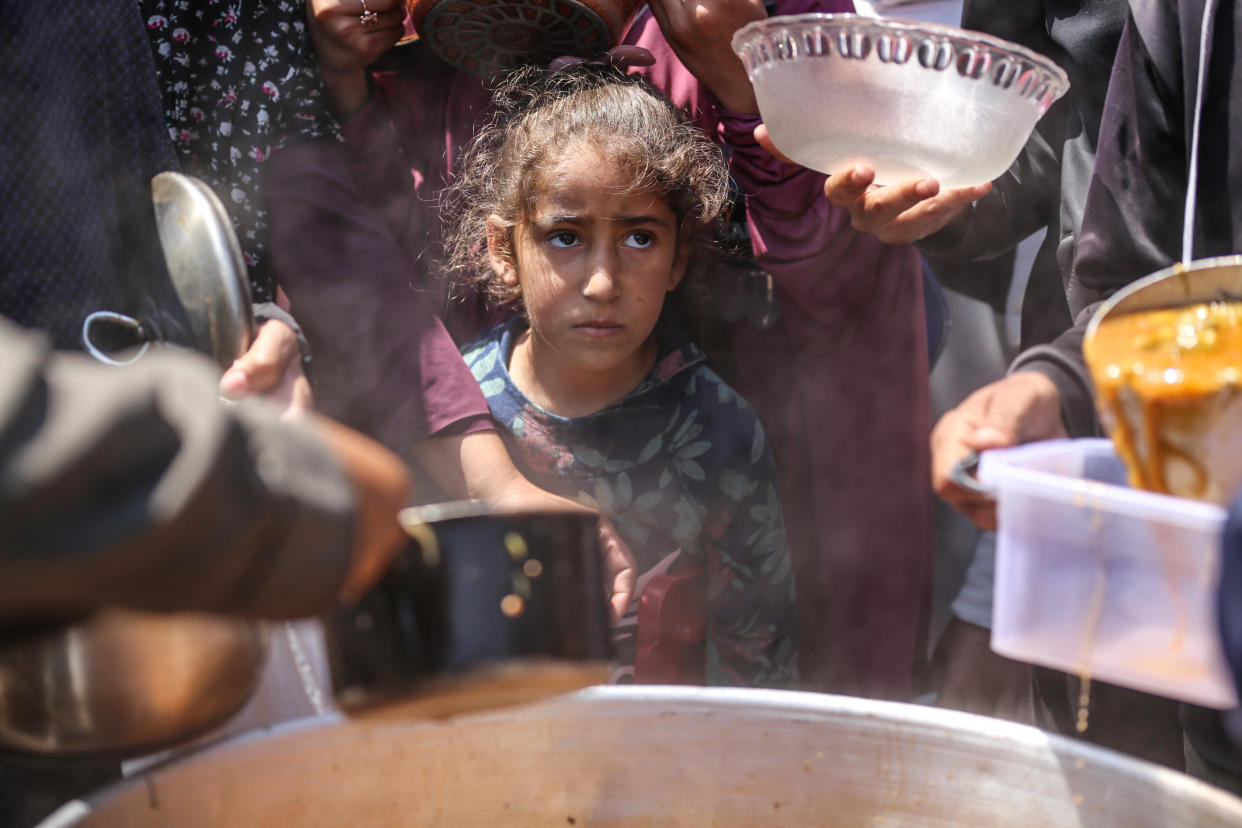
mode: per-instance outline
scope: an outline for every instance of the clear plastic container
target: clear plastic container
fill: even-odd
[[[1238,701],[1220,649],[1215,607],[1225,510],[1214,505],[1128,488],[1124,467],[1107,439],[1053,441],[984,453],[979,466],[979,479],[997,493],[998,530],[992,649],[1009,657],[1160,695],[1217,708],[1235,707]]]

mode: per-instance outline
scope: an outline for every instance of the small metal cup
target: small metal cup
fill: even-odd
[[[403,510],[399,518],[412,539],[382,580],[352,606],[331,613],[324,622],[337,703],[348,712],[392,712],[402,716],[435,717],[528,701],[602,682],[608,673],[612,654],[607,599],[598,540],[597,516],[587,513],[497,513],[478,502],[453,502]]]

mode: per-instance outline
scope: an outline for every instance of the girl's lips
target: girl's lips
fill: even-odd
[[[590,321],[574,325],[574,330],[581,334],[589,337],[602,338],[618,334],[623,330],[624,326],[620,324],[604,321]]]

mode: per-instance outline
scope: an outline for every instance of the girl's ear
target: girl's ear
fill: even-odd
[[[677,246],[669,277],[666,291],[673,291],[684,278],[687,268],[692,244],[690,232],[679,232]]]
[[[499,216],[491,215],[487,223],[487,237],[489,262],[495,274],[509,287],[515,288],[519,285],[516,267],[512,257],[512,246],[508,239],[511,231],[505,227]]]

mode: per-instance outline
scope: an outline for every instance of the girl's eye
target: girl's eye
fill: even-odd
[[[560,249],[568,248],[573,246],[578,242],[578,238],[575,233],[567,231],[561,231],[553,234],[549,238],[549,243],[554,247]]]
[[[649,247],[655,242],[655,236],[649,231],[638,230],[631,233],[626,237],[625,242],[627,246],[641,249]]]

